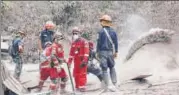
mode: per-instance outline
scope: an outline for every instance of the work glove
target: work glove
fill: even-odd
[[[86,62],[82,62],[80,65],[80,68],[82,68],[86,66],[88,64]]]
[[[71,68],[72,59],[70,57],[67,62],[66,62],[69,68]]]
[[[67,63],[68,67],[71,68],[71,63]]]

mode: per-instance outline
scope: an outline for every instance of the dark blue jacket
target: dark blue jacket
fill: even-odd
[[[115,47],[115,52],[118,52],[118,40],[116,32],[110,27],[104,26],[106,27],[104,27],[99,31],[101,32],[98,32],[97,48],[97,52],[102,51],[112,51],[112,45],[107,36],[105,33],[103,28],[105,28],[111,37]]]
[[[12,42],[12,44],[14,49],[15,55],[19,55],[19,51],[18,53],[19,49],[18,51],[20,45],[24,44],[23,43],[20,37],[15,38]]]
[[[51,43],[53,41],[53,37],[54,33],[55,32],[51,31],[45,29],[45,30],[42,31],[39,36],[40,36],[41,44],[43,49],[45,49],[45,43],[50,41]]]

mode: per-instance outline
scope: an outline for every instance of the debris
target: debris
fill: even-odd
[[[145,75],[140,75],[131,79],[132,80],[137,80],[141,81],[148,77],[152,76],[152,74],[147,74]]]
[[[155,86],[164,85],[170,83],[174,83],[179,82],[179,80],[174,80],[172,81],[168,81],[161,83],[157,83],[149,85],[148,88],[151,87]]]

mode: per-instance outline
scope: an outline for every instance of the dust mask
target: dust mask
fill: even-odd
[[[73,35],[73,40],[77,40],[79,37],[79,35]]]

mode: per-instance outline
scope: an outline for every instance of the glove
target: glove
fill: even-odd
[[[67,63],[68,67],[71,68],[71,63]]]
[[[69,62],[65,59],[64,58],[64,63],[68,63]]]
[[[88,64],[86,62],[82,62],[80,65],[80,68],[82,68],[86,66]]]

